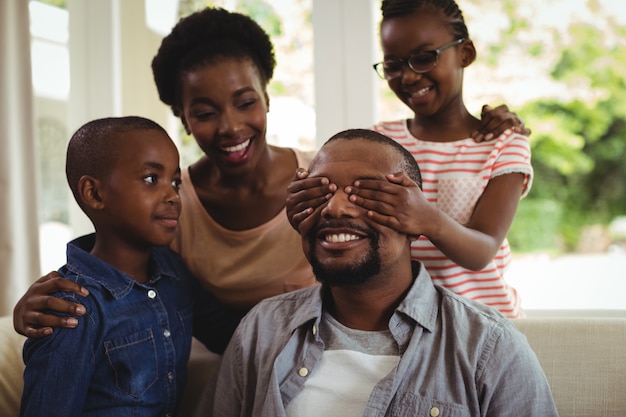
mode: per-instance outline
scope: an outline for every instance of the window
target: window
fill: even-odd
[[[589,106],[599,103],[616,113],[610,116],[620,121],[619,103],[626,101],[625,89],[598,84],[620,73],[603,66],[602,62],[624,63],[626,42],[616,29],[626,24],[626,11],[618,8],[609,0],[600,0],[596,9],[588,9],[586,4],[564,0],[552,2],[547,9],[544,1],[530,0],[507,11],[503,6],[484,8],[480,1],[462,4],[465,19],[478,51],[478,60],[467,69],[465,76],[465,99],[472,113],[479,114],[482,104],[498,105],[505,102],[523,117],[533,130],[531,142],[545,141],[554,146],[572,146],[569,159],[564,157],[563,165],[584,154],[579,141],[585,138],[584,132],[573,132],[568,125],[549,123],[541,114],[561,118],[567,109],[559,104],[573,102],[577,99]],[[543,194],[522,199],[510,236],[513,245],[514,259],[509,278],[510,284],[520,292],[524,307],[530,314],[574,310],[614,311],[626,316],[626,303],[623,299],[626,285],[621,276],[626,268],[626,235],[617,212],[611,229],[609,218],[600,229],[593,225],[571,234],[575,238],[557,236],[567,212],[553,214],[543,200],[538,210],[531,207],[539,199],[562,203],[544,190],[548,180],[541,148],[533,154],[533,165],[537,164],[534,190]],[[278,64],[274,79],[270,85],[271,111],[268,117],[268,140],[279,145],[314,149],[327,133],[319,133],[320,115],[347,113],[343,121],[352,127],[370,125],[351,115],[350,111],[361,106],[370,79],[359,84],[362,88],[355,95],[348,78],[333,85],[321,66],[313,73],[313,43],[321,44],[312,28],[316,21],[325,21],[324,32],[330,32],[333,44],[341,44],[342,37],[354,36],[355,30],[328,27],[337,19],[344,28],[360,15],[353,5],[348,17],[334,11],[340,3],[333,0],[317,1],[268,0],[255,2],[223,0],[213,3],[259,16],[270,16]],[[68,48],[68,14],[66,10],[31,1],[31,22],[33,79],[36,95],[36,116],[41,158],[41,214],[42,268],[44,272],[57,267],[64,261],[65,243],[72,233],[71,199],[63,173],[65,145],[71,133],[68,128],[68,107],[70,55]],[[390,92],[385,82],[377,79],[370,66],[358,64],[371,78],[372,85],[378,105],[372,121],[409,117],[408,110]],[[147,24],[163,36],[176,20],[176,0],[161,1],[145,0]],[[359,53],[343,59],[353,62],[369,54],[367,42],[361,37],[360,48],[338,48],[338,56]],[[378,35],[379,2],[350,3],[375,8],[370,35],[373,40]],[[554,230],[555,240],[526,247],[520,247],[540,235],[546,236],[548,228]],[[165,125],[178,136],[181,124],[166,110],[168,120]],[[574,52],[600,50],[602,60],[591,60]],[[575,47],[576,36],[595,42],[595,48]],[[566,241],[573,238],[585,243],[597,243],[581,254],[582,247]],[[198,155],[192,144],[183,165],[192,162]],[[614,158],[623,162],[626,158],[623,148],[615,147]],[[539,230],[525,235],[515,228],[529,229],[529,225],[540,225]],[[542,111],[540,105],[554,102],[558,111]],[[327,16],[312,16],[311,9],[326,4],[327,8],[316,9]],[[616,184],[624,184],[624,171],[616,171]],[[590,160],[576,161],[578,171],[589,166]],[[342,63],[333,58],[332,71],[341,71]],[[623,143],[626,133],[619,131],[614,144]],[[325,99],[316,115],[315,99]],[[316,86],[316,76],[330,87]],[[369,65],[381,56],[380,51],[374,53]],[[147,94],[156,95],[150,82]],[[592,80],[591,72],[604,77]],[[349,74],[355,76],[356,70],[348,68]],[[329,110],[328,102],[338,105]],[[613,184],[606,189],[621,189]]]

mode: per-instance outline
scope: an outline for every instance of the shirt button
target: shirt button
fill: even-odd
[[[317,326],[315,325],[313,325],[312,330],[312,334],[315,336],[317,333]]]
[[[307,368],[303,367],[298,370],[298,372],[299,376],[304,377],[306,377],[307,376],[309,372]]]
[[[169,338],[171,334],[169,330],[167,329],[165,329],[163,333],[163,334],[165,338]]]
[[[440,414],[440,409],[439,411],[438,407],[432,407],[430,410],[430,416],[433,417],[438,417]]]
[[[171,382],[173,381],[174,377],[173,373],[172,372],[168,372],[167,377],[168,381]]]
[[[147,294],[150,299],[154,299],[157,295],[156,291],[152,290],[149,290]]]

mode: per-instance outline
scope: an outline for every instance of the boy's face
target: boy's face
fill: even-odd
[[[112,158],[113,164],[107,177],[102,180],[101,189],[103,206],[100,217],[98,233],[108,236],[110,240],[141,248],[169,245],[174,237],[181,208],[181,202],[178,194],[181,178],[179,163],[179,155],[176,147],[167,134],[158,130],[136,130],[122,134],[113,141],[119,148]]]

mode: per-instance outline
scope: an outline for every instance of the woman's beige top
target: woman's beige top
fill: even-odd
[[[188,167],[182,173],[183,186],[180,191],[182,207],[177,236],[172,244],[172,248],[182,256],[191,271],[206,289],[210,291],[225,304],[237,309],[249,309],[262,299],[279,294],[316,284],[311,268],[303,253],[300,235],[290,225],[284,208],[271,220],[256,228],[240,231],[229,230],[218,224],[207,212],[202,205],[191,183]],[[294,150],[299,167],[308,167],[314,153]]]

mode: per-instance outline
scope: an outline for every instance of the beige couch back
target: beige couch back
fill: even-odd
[[[626,318],[606,318],[588,319],[568,318],[530,319],[514,320],[515,325],[524,333],[536,353],[548,380],[561,417],[626,417]],[[14,333],[11,317],[0,317],[0,407],[2,417],[19,417],[19,404],[22,387],[22,367],[21,350],[24,338]],[[215,357],[196,344],[193,349],[189,367],[190,377],[182,417],[188,417],[215,361]]]
[[[547,319],[529,318],[514,320],[515,325],[524,333],[536,354],[549,382],[556,405],[561,417],[626,417],[626,318],[553,318]]]

